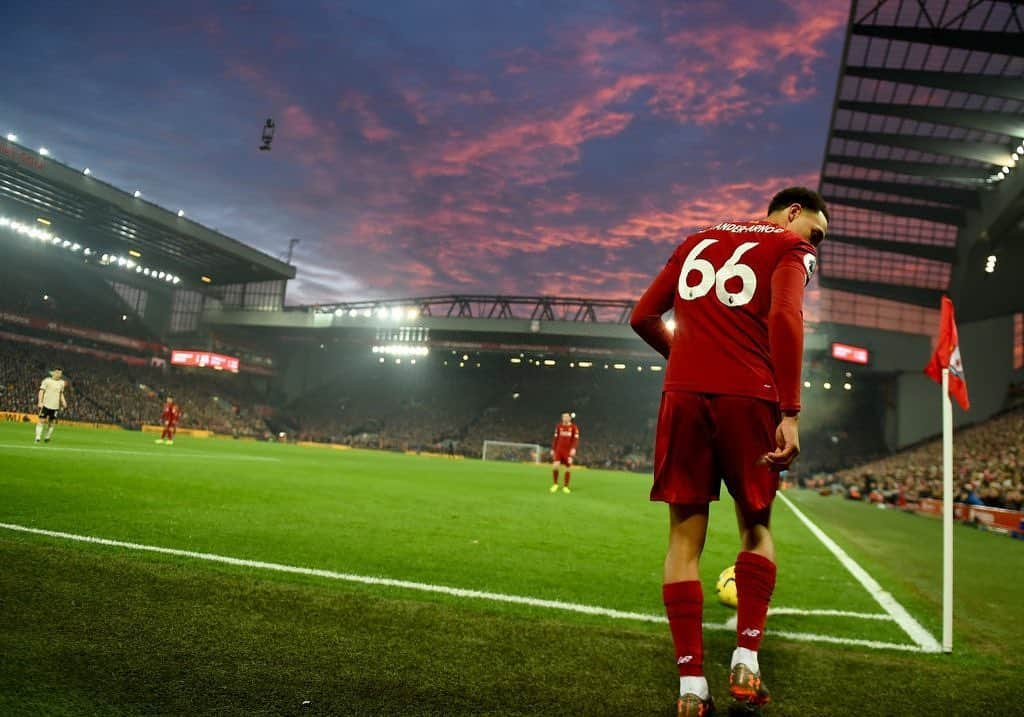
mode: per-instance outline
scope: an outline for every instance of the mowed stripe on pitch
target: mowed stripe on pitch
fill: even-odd
[[[665,616],[633,612],[567,602],[439,585],[381,577],[361,575],[204,553],[41,529],[14,524],[0,523],[0,529],[59,539],[160,554],[256,569],[318,577],[333,580],[441,594],[462,598],[514,604],[566,611],[615,619],[653,623],[666,623]],[[923,651],[918,645],[865,640],[807,633],[771,631],[771,635],[795,640],[914,652]],[[828,610],[818,611],[776,608],[778,614],[815,614],[819,612],[828,615],[884,620],[889,616]],[[710,623],[703,625],[706,629],[720,631],[734,631],[736,626],[727,622],[722,624]]]
[[[32,452],[41,456],[53,453],[97,453],[107,455],[127,455],[151,458],[158,458],[162,460],[168,458],[196,458],[238,461],[279,462],[279,458],[269,457],[187,451],[182,451],[172,448],[160,448],[149,451],[119,449],[92,447],[56,446],[48,445],[0,443],[0,449],[9,450],[23,450]]]

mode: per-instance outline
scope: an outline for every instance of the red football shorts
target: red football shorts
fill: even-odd
[[[654,482],[649,499],[676,504],[701,504],[719,499],[720,484],[723,479],[731,495],[745,510],[754,511],[769,507],[778,488],[779,472],[770,466],[757,464],[760,458],[775,449],[775,433],[781,417],[777,404],[751,397],[674,392],[663,392],[659,413],[654,458]]]
[[[567,453],[555,453],[551,463],[555,464],[559,463],[567,467],[572,467],[572,457]]]

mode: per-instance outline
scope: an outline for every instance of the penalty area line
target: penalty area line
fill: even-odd
[[[795,505],[781,490],[777,495],[790,509],[794,514],[811,532],[840,562],[917,645],[920,651],[928,653],[941,653],[941,645],[904,607],[838,545],[802,512]]]
[[[316,577],[347,582],[412,590],[466,598],[560,610],[615,619],[665,624],[665,616],[633,612],[561,601],[498,593],[372,576],[368,576],[205,553],[42,529],[0,522],[0,529],[71,541],[166,555],[249,568]],[[807,633],[770,631],[772,635],[803,641],[863,646],[878,649],[921,651],[917,645],[878,642]],[[736,630],[727,623],[706,623],[705,628],[718,631]]]

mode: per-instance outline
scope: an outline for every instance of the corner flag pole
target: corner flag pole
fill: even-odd
[[[949,394],[949,367],[942,368],[942,408],[943,430],[943,596],[943,611],[942,648],[944,653],[951,653],[953,642],[953,461],[953,425],[952,404]]]

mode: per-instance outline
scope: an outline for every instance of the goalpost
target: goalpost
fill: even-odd
[[[539,444],[523,443],[489,440],[484,440],[482,451],[482,460],[499,460],[515,462],[528,462],[541,463],[541,448]]]

